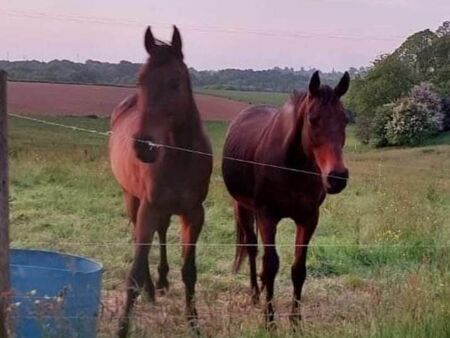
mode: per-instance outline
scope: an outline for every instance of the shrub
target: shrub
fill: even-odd
[[[394,104],[390,103],[391,104],[386,104],[378,108],[375,113],[374,117],[370,125],[370,144],[376,147],[384,147],[389,145],[387,134],[387,125],[392,119]]]
[[[367,115],[359,115],[357,116],[356,117],[356,127],[357,125],[356,131],[356,135],[359,140],[364,144],[369,144],[370,139],[371,121],[370,117]]]
[[[450,97],[449,97],[442,99],[442,112],[444,117],[443,120],[443,131],[450,131]]]
[[[442,109],[442,100],[439,94],[434,91],[431,83],[426,82],[422,82],[422,83],[413,87],[410,92],[409,97],[415,103],[424,105],[432,114],[436,125],[439,131],[444,131],[444,115]]]
[[[386,128],[386,137],[389,144],[394,145],[416,145],[428,137],[437,132],[438,128],[437,122],[434,117],[433,112],[428,109],[424,104],[417,103],[409,98],[405,98],[398,100],[392,110],[392,117],[388,122]]]

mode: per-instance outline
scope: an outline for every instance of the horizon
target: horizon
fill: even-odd
[[[239,12],[234,2],[198,0],[192,3],[180,3],[175,0],[168,0],[164,3],[135,0],[125,7],[118,0],[89,2],[85,0],[68,0],[62,3],[56,0],[43,0],[38,4],[28,0],[18,0],[13,4],[7,4],[0,12],[0,31],[15,33],[0,35],[4,54],[0,58],[6,61],[36,61],[66,60],[83,63],[90,59],[102,62],[117,63],[122,60],[134,63],[144,63],[147,57],[143,44],[143,37],[146,26],[150,24],[156,38],[170,42],[173,22],[181,31],[186,64],[197,70],[249,69],[264,70],[276,68],[319,69],[324,72],[339,71],[369,66],[378,56],[393,52],[411,34],[427,29],[434,31],[446,20],[445,13],[450,12],[450,4],[443,0],[432,0],[425,4],[419,0],[334,0],[306,1],[286,0],[281,3],[271,3],[261,7],[257,0],[250,0],[239,3]],[[89,13],[84,9],[89,3]],[[103,15],[106,7],[109,15]]]
[[[211,69],[200,69],[187,65],[188,69],[193,69],[199,72],[217,72],[227,70],[235,70],[244,71],[248,70],[253,71],[266,71],[278,69],[283,70],[289,69],[287,70],[291,71],[296,72],[300,71],[311,72],[318,70],[322,73],[342,73],[350,70],[350,68],[354,68],[358,71],[366,67],[353,67],[352,65],[349,69],[339,70],[333,69],[325,71],[314,67],[308,68],[301,66],[297,68],[286,66],[274,66],[271,68],[258,69],[248,68],[233,68]],[[0,59],[0,62],[31,62],[48,63],[54,61],[60,61],[58,62],[66,61],[78,64],[87,64],[87,62],[96,62],[103,63],[112,64],[116,65],[122,62],[128,62],[134,64],[142,65],[145,63],[134,62],[127,60],[121,60],[117,62],[105,61],[92,59],[88,59],[83,61],[78,61],[66,59],[54,59],[46,61],[39,60],[35,59],[19,60],[12,60]]]

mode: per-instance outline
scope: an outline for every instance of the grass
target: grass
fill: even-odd
[[[225,90],[221,89],[208,89],[198,88],[195,90],[197,93],[204,94],[214,96],[222,97],[251,104],[268,104],[278,106],[282,105],[288,98],[288,94],[284,93],[270,92],[246,91]]]
[[[314,237],[308,260],[309,276],[304,289],[303,319],[303,337],[444,337],[449,335],[450,297],[449,251],[450,237],[450,157],[449,134],[431,140],[423,147],[374,150],[359,144],[354,137],[354,130],[349,128],[346,157],[351,174],[350,186],[341,194],[328,197],[321,210],[320,224]],[[58,250],[93,257],[104,264],[104,305],[100,323],[100,337],[110,337],[114,331],[121,305],[125,278],[132,259],[131,234],[125,214],[120,190],[109,170],[105,138],[10,118],[11,232],[13,247],[28,247]],[[198,251],[198,307],[204,336],[225,337],[233,336],[262,337],[269,336],[263,329],[261,306],[252,307],[248,294],[248,280],[246,268],[238,275],[231,275],[231,263],[234,253],[234,229],[231,202],[222,182],[220,171],[220,155],[227,123],[211,122],[205,125],[212,141],[215,155],[215,166],[208,199],[205,203],[207,222],[201,235]],[[175,217],[168,235],[171,291],[152,306],[141,300],[136,310],[132,337],[159,336],[187,336],[188,331],[183,314],[183,288],[179,272],[181,264],[178,221]],[[293,255],[292,240],[295,228],[290,221],[280,223],[277,237],[281,266],[276,285],[276,297],[279,327],[275,336],[294,336],[284,315],[288,312],[291,298],[290,265]],[[105,131],[109,128],[105,119],[45,117],[52,121]],[[156,246],[151,253],[151,271],[155,276],[158,252]]]

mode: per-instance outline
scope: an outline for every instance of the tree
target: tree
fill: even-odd
[[[424,49],[418,56],[417,64],[420,72],[421,80],[432,82],[434,86],[441,94],[446,95],[450,92],[450,64],[449,60],[450,50],[450,34],[440,37],[430,46]]]
[[[350,110],[354,111],[357,117],[357,134],[360,140],[367,143],[370,138],[370,124],[375,115],[377,108],[383,105],[396,100],[408,92],[414,83],[413,76],[409,68],[396,58],[387,56],[379,58],[364,78],[360,77],[355,79],[352,84],[345,102]]]
[[[439,37],[441,37],[450,35],[450,21],[444,21],[442,25],[436,30],[436,35]]]
[[[430,47],[438,38],[436,34],[430,30],[428,29],[416,33],[407,38],[405,42],[396,50],[394,52],[391,56],[401,61],[405,65],[410,68],[411,71],[418,71],[418,66],[417,61],[419,57],[423,50]]]

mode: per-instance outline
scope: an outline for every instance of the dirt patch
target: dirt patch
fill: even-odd
[[[105,117],[109,116],[116,105],[129,95],[135,93],[136,89],[134,88],[107,86],[83,85],[61,84],[26,82],[8,82],[8,108],[10,112],[37,115],[66,116],[71,115],[82,116],[95,115]],[[233,118],[235,115],[248,106],[248,104],[227,99],[200,94],[194,96],[203,120],[227,121]]]

